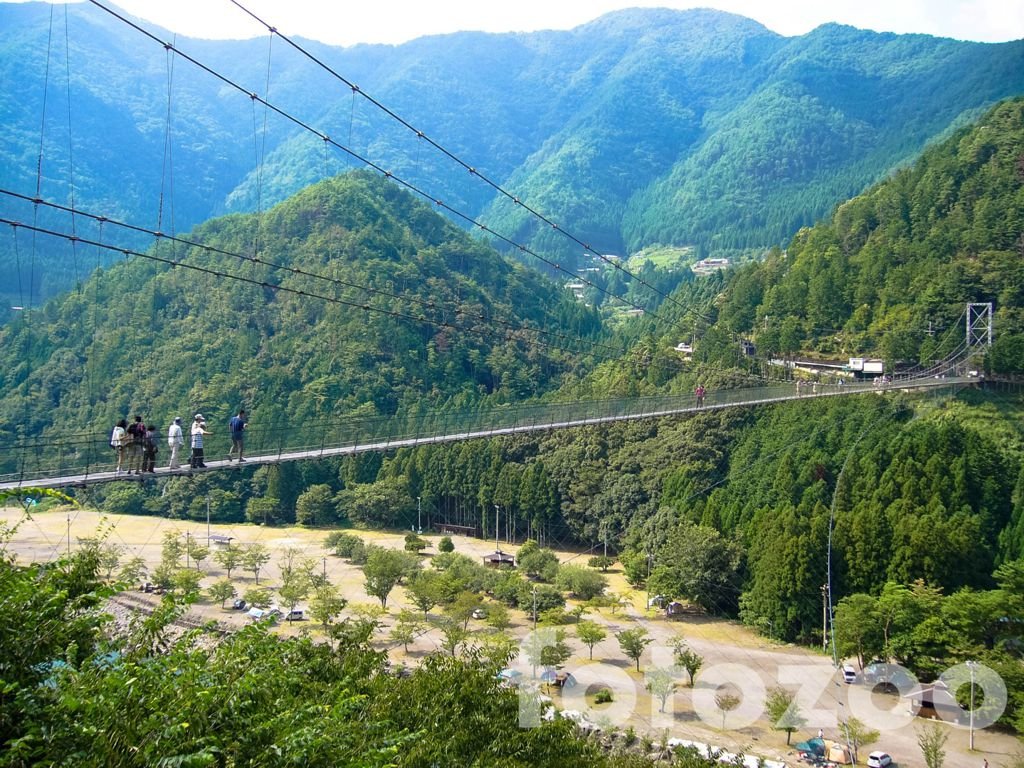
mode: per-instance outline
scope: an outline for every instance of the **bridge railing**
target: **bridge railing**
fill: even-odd
[[[257,413],[245,434],[245,455],[267,461],[334,455],[345,451],[380,450],[410,445],[562,427],[791,400],[879,391],[879,387],[870,383],[837,385],[785,383],[753,388],[708,391],[700,404],[693,394],[570,402],[516,404],[466,411],[431,412],[374,417],[325,418],[317,422],[285,427],[260,425]],[[115,470],[117,453],[109,444],[109,431],[67,434],[59,438],[0,442],[0,482],[28,482],[42,478],[91,475]],[[225,460],[231,443],[226,425],[204,436],[205,461]],[[930,379],[895,381],[884,389],[951,384],[955,381]],[[157,467],[166,468],[169,456],[165,426],[158,433]],[[190,451],[188,429],[185,425],[185,445],[180,452],[181,462],[187,466]]]

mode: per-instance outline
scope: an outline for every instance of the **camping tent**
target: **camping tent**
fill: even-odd
[[[853,763],[849,747],[838,742],[817,738],[813,738],[796,744],[795,749],[802,753],[806,753],[834,763],[844,765]]]
[[[847,746],[833,741],[825,741],[825,759],[831,762],[842,765],[850,764],[853,762],[850,750]]]

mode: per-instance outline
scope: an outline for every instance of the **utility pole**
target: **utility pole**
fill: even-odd
[[[189,548],[190,540],[190,532],[186,530],[186,571],[189,567],[189,554],[190,546]]]
[[[828,602],[828,584],[823,584],[821,588],[823,603],[823,650],[827,649],[828,645],[828,614],[827,610]]]
[[[69,512],[66,519],[67,521],[67,556],[70,557],[71,551],[71,517]]]
[[[499,543],[499,506],[495,503],[495,535],[496,553],[500,552]]]
[[[326,557],[322,557],[323,563],[323,582],[325,586],[327,584],[326,567]]]
[[[423,531],[422,527],[421,508],[421,497],[419,496],[417,497],[418,511],[418,518],[417,533],[421,535]]]
[[[210,548],[211,544],[210,516],[210,498],[208,493],[206,496],[206,512],[207,534],[207,548]]]
[[[975,672],[978,665],[977,661],[970,660],[965,663],[970,671],[971,684],[970,695],[969,730],[969,749],[973,752],[975,747],[974,736],[974,704],[975,700],[974,696],[975,688]]]
[[[651,570],[652,553],[648,551],[645,551],[645,555],[647,562],[647,578],[645,583],[646,593],[645,611],[650,608],[650,587],[649,582]]]
[[[534,632],[537,632],[537,586],[535,583],[534,588]]]

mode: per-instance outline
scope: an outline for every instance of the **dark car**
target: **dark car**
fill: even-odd
[[[242,599],[239,598],[234,600],[232,604],[232,608],[236,610],[244,610],[246,607],[246,602]]]

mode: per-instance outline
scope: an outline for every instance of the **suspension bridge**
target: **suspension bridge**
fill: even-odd
[[[535,432],[600,425],[616,422],[689,415],[726,408],[752,407],[841,396],[883,395],[930,390],[950,392],[979,381],[967,374],[962,360],[945,363],[924,373],[899,378],[880,385],[878,381],[843,384],[811,384],[799,387],[793,382],[757,387],[706,392],[700,404],[695,395],[617,399],[547,404],[528,404],[460,412],[431,412],[419,415],[351,419],[287,430],[260,429],[258,425],[246,430],[246,456],[244,464],[224,459],[207,460],[203,468],[159,466],[154,473],[126,474],[115,472],[116,459],[107,432],[75,435],[58,441],[22,441],[0,446],[0,462],[4,466],[18,465],[18,471],[0,476],[0,491],[34,488],[80,487],[113,481],[146,482],[156,478],[240,470],[245,467],[303,461]],[[205,453],[207,457],[226,456],[230,441],[225,431],[206,436]],[[162,455],[167,454],[165,430],[161,433]]]
[[[435,444],[644,419],[671,417],[724,408],[764,406],[793,400],[960,387],[978,381],[968,376],[970,357],[992,341],[991,305],[968,305],[966,342],[943,362],[930,369],[878,386],[871,382],[810,385],[800,390],[791,382],[749,388],[710,391],[698,402],[694,395],[548,404],[523,404],[466,412],[443,412],[305,423],[289,429],[261,428],[257,420],[246,432],[246,467],[311,460]],[[205,467],[158,468],[155,472],[131,475],[117,474],[115,454],[107,430],[62,435],[57,438],[31,435],[0,444],[0,491],[81,486],[114,481],[144,482],[156,478],[240,469],[244,465],[224,459],[207,461]],[[95,0],[90,3],[128,26],[162,51],[205,72],[235,96],[319,140],[322,144],[379,173],[468,226],[490,234],[517,252],[535,257],[549,267],[602,292],[607,290],[501,233],[339,142],[309,122],[160,38]],[[41,208],[59,209],[81,223],[91,218],[99,229],[118,227],[153,237],[156,244],[174,242],[252,263],[260,263],[333,289],[352,288],[368,296],[385,293],[375,288],[347,283],[338,278],[268,261],[258,250],[245,254],[219,250],[162,233],[159,221],[155,229],[128,224],[44,200],[41,193],[42,175],[38,169],[35,196],[0,189],[5,198],[31,204],[34,212]],[[662,302],[674,304],[677,300],[606,257],[507,190],[375,100],[369,100],[377,109],[468,171],[472,179],[484,183],[554,231],[651,291]],[[521,330],[539,337],[536,343],[563,349],[566,343],[585,342],[541,327],[528,327],[453,307],[452,314],[473,321],[467,323],[434,317],[434,302],[418,302],[426,307],[397,319],[463,332],[480,323],[497,337],[508,337],[510,331]],[[252,277],[218,271],[209,265],[163,258],[157,248],[143,254],[105,241],[103,236],[90,240],[77,231],[60,232],[2,216],[0,222],[13,230],[50,236],[159,262],[171,267],[197,270],[219,278],[253,283]],[[357,301],[261,280],[262,287],[377,312],[366,297]],[[354,97],[369,98],[361,89],[332,71],[299,45],[268,25],[268,31],[330,73]],[[206,437],[207,456],[226,456],[229,441],[225,430]],[[982,316],[970,308],[987,306],[987,334]],[[165,135],[168,142],[173,134],[168,105]],[[166,456],[165,425],[161,425],[162,456]],[[167,99],[172,102],[173,93],[169,77]],[[42,141],[37,169],[43,168]],[[591,348],[606,346],[586,341]],[[633,311],[647,311],[633,303]],[[73,133],[69,114],[68,134]]]

